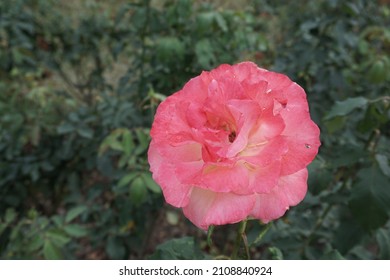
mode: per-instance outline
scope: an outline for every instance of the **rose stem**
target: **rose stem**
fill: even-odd
[[[207,236],[207,243],[209,247],[211,247],[213,242],[212,241],[212,237],[211,237],[215,227],[211,225],[208,229]]]
[[[244,240],[245,249],[246,251],[247,257],[249,260],[249,250],[247,240],[245,233],[245,231],[247,223],[247,219],[241,221],[239,225],[235,242],[233,250],[231,257],[231,259],[237,259],[237,255],[241,244],[241,239]]]
[[[253,244],[257,244],[260,243],[260,242],[265,235],[268,231],[272,225],[272,222],[268,222],[270,223],[267,223],[262,231],[260,232],[258,236],[253,243]]]

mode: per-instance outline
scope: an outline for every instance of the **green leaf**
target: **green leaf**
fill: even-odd
[[[383,173],[384,174],[388,177],[390,177],[390,169],[389,162],[387,156],[379,154],[377,154],[376,153],[375,158],[378,163],[380,168]]]
[[[124,148],[121,142],[120,142],[115,138],[110,137],[107,142],[108,146],[109,147],[114,150],[119,151],[123,151]]]
[[[383,59],[379,59],[373,63],[367,73],[367,78],[369,82],[376,84],[382,83],[386,81],[388,77],[388,73],[385,60]]]
[[[55,215],[51,217],[51,219],[57,227],[62,227],[62,226],[64,223],[64,216],[62,215]]]
[[[77,129],[77,133],[81,136],[88,139],[92,139],[94,134],[93,130],[87,127],[82,127],[84,128],[79,128]]]
[[[199,41],[198,41],[195,46],[195,51],[198,62],[202,68],[207,69],[209,69],[216,59],[213,50],[212,46],[209,40],[210,39],[203,39]]]
[[[139,175],[137,172],[132,172],[134,173],[130,173],[124,176],[119,180],[118,185],[120,187],[128,186],[133,179]]]
[[[325,125],[330,134],[332,134],[342,129],[345,125],[346,121],[346,117],[342,116],[338,116],[336,117],[335,117],[325,121]]]
[[[389,260],[390,258],[390,231],[385,229],[379,229],[376,234],[376,238],[378,243],[379,249],[379,255],[380,259],[384,259]]]
[[[111,134],[106,137],[101,144],[99,148],[99,152],[98,153],[100,157],[108,148],[111,148],[113,150],[120,151],[124,151],[125,147],[124,147],[122,142],[119,141],[119,137],[129,130],[119,129],[117,129],[113,131],[112,130]]]
[[[355,97],[353,98],[349,98],[343,101],[337,101],[335,105],[334,104],[330,111],[325,117],[324,120],[329,120],[337,116],[345,116],[352,112],[352,111],[356,109],[365,107],[368,103],[367,99],[363,97]]]
[[[336,249],[343,255],[347,254],[350,250],[358,244],[361,243],[364,237],[367,236],[367,233],[361,225],[356,219],[351,219],[351,213],[345,214],[339,218],[339,224],[338,228],[334,230],[334,238],[332,238],[332,247]],[[353,232],[353,234],[350,233]]]
[[[136,154],[139,155],[143,152],[145,151],[149,144],[149,131],[144,129],[136,129],[135,131],[139,144],[135,151]]]
[[[223,16],[219,13],[216,13],[215,15],[215,19],[218,25],[221,29],[223,32],[227,32],[228,31],[228,27],[226,21]]]
[[[345,258],[341,255],[339,251],[335,249],[332,249],[332,250],[324,254],[321,258],[323,260],[344,260]]]
[[[211,26],[213,25],[213,21],[215,17],[215,12],[205,11],[207,12],[202,12],[198,14],[196,19],[198,32],[200,33],[207,32],[209,31]]]
[[[139,176],[140,177],[137,177],[132,181],[129,192],[130,200],[130,201],[136,205],[139,205],[143,203],[146,197],[147,191],[146,193],[146,188],[144,180]]]
[[[71,224],[67,225],[63,228],[66,233],[71,236],[76,238],[85,236],[88,234],[88,230],[83,227],[83,226],[76,224]]]
[[[109,236],[106,245],[106,251],[110,259],[123,259],[125,255],[126,251],[125,252],[125,247],[122,241],[118,238],[114,236]]]
[[[65,233],[61,231],[56,229],[53,229],[46,232],[46,238],[50,240],[53,244],[59,247],[63,247],[65,245],[71,240]]]
[[[364,260],[369,260],[374,258],[373,253],[364,246],[363,245],[359,245],[357,246],[356,246],[349,251],[348,254],[349,255],[353,256],[353,259]]]
[[[70,222],[77,217],[83,213],[87,210],[87,207],[83,205],[79,205],[69,210],[66,215],[65,219],[65,223],[69,223]]]
[[[27,250],[31,252],[33,252],[41,248],[44,244],[44,240],[41,235],[35,235],[28,244],[27,246]]]
[[[122,136],[122,144],[123,150],[126,156],[129,156],[134,148],[135,146],[135,145],[130,132],[129,130],[128,130],[124,132]]]
[[[172,239],[158,246],[157,247],[155,253],[149,258],[157,260],[184,260],[201,259],[205,259],[206,257],[202,252],[195,242],[193,237],[185,237],[177,239]]]
[[[164,63],[168,63],[177,62],[183,60],[185,53],[185,47],[184,43],[180,41],[177,37],[162,37],[157,40],[155,50],[157,58],[160,62]]]
[[[159,185],[154,181],[151,174],[149,173],[142,173],[141,175],[145,183],[147,188],[153,192],[159,194],[161,193],[161,189]]]
[[[7,225],[3,223],[0,223],[0,235],[4,232],[7,227]]]
[[[269,247],[268,250],[271,256],[271,259],[274,260],[283,260],[283,254],[281,250],[279,248],[275,247]]]
[[[75,128],[71,123],[65,122],[67,123],[64,123],[57,127],[57,133],[60,134],[67,134],[74,131],[75,129]]]
[[[355,217],[362,225],[365,229],[372,230],[384,225],[389,217],[390,209],[390,190],[389,186],[390,184],[389,179],[375,166],[373,166],[368,168],[362,169],[357,173],[357,181],[352,190],[351,200],[349,202],[350,208]]]
[[[5,220],[6,224],[8,224],[14,221],[17,215],[14,209],[12,208],[8,208],[6,211],[5,216]]]
[[[60,249],[49,240],[46,240],[43,247],[43,252],[45,259],[50,260],[58,260],[63,258]]]

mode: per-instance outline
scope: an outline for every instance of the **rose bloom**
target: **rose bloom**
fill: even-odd
[[[311,120],[304,90],[285,75],[265,70],[250,62],[244,62],[234,65],[224,64],[209,72],[204,71],[198,76],[192,79],[179,91],[170,96],[158,106],[151,132],[152,139],[148,153],[148,157],[153,178],[161,187],[166,201],[176,207],[183,208],[184,215],[197,226],[202,229],[206,229],[211,225],[219,225],[235,223],[248,218],[260,219],[264,223],[281,217],[288,209],[302,201],[307,191],[307,182],[308,174],[306,166],[312,161],[318,152],[320,131],[316,124]]]

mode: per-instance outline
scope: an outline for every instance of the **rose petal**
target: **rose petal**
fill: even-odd
[[[308,173],[306,168],[305,168],[295,173],[280,178],[277,187],[273,189],[271,193],[267,194],[260,194],[256,196],[256,201],[253,209],[251,212],[252,216],[259,219],[265,223],[279,218],[284,215],[290,206],[294,206],[302,201],[307,191],[307,181]]]
[[[282,134],[286,137],[288,144],[288,150],[282,162],[282,174],[285,175],[291,174],[305,167],[314,159],[318,152],[319,147],[321,144],[319,139],[320,131],[318,127],[310,118],[309,112],[297,112],[296,114],[292,114],[289,112],[283,113],[282,112],[283,117],[286,121],[286,128]]]
[[[184,215],[193,223],[200,228],[206,230],[211,225],[220,225],[236,223],[246,218],[253,207],[255,200],[253,195],[245,196],[247,195],[238,195],[230,193],[218,193],[208,190],[198,188],[194,187],[191,193],[190,201],[187,206],[183,208]]]
[[[251,128],[251,131],[249,135],[249,145],[255,145],[267,141],[276,137],[284,131],[285,127],[285,123],[283,118],[279,115],[274,116],[271,110],[266,110],[262,112],[261,117],[255,122]]]
[[[229,100],[228,104],[231,110],[235,110],[241,112],[241,117],[238,124],[237,131],[236,130],[237,135],[233,143],[228,148],[226,153],[226,157],[230,158],[236,155],[240,152],[247,146],[248,142],[249,133],[261,114],[261,110],[257,103],[251,100]]]
[[[264,167],[251,167],[250,180],[249,187],[247,188],[251,191],[248,193],[269,193],[277,186],[280,175],[281,169],[281,160],[277,160]]]
[[[239,155],[240,159],[244,160],[247,162],[260,167],[263,167],[268,165],[275,161],[281,160],[284,155],[288,152],[288,145],[286,137],[281,136],[277,136],[270,140],[262,143],[248,145],[245,150],[241,151]]]
[[[265,81],[267,80],[264,75],[268,71],[264,69],[258,67],[255,63],[251,62],[242,62],[242,63],[235,64],[233,68],[233,72],[236,78],[241,82],[243,82],[249,84],[255,84],[260,82],[261,81]]]
[[[160,105],[157,109],[156,116],[153,123],[150,134],[153,139],[158,142],[163,141],[167,141],[168,138],[172,139],[171,137],[176,134],[183,136],[186,135],[191,135],[191,129],[186,121],[186,117],[182,110],[178,108],[178,102],[185,108],[189,106],[190,102],[183,103],[178,95],[172,95],[163,102]]]
[[[264,78],[268,83],[268,89],[272,91],[277,91],[286,89],[289,86],[294,83],[286,75],[275,72],[267,71],[262,72],[262,74]]]
[[[174,146],[168,143],[160,143],[154,147],[156,148],[161,155],[161,156],[165,158],[170,162],[189,162],[198,161],[202,160],[202,144],[192,141],[187,141],[185,142],[181,142],[180,145],[176,145]]]
[[[241,163],[238,162],[232,166],[226,165],[223,166],[216,163],[214,164],[206,164],[204,167],[203,172],[201,176],[196,182],[198,186],[202,188],[206,188],[212,190],[216,192],[233,192],[239,194],[248,194],[248,186],[249,182],[248,169]]]
[[[313,140],[304,141],[290,140],[288,143],[288,152],[283,156],[282,163],[282,168],[281,175],[287,175],[292,174],[298,170],[304,168],[314,159],[318,152],[319,141],[316,139],[311,139]]]
[[[191,191],[192,187],[184,184],[180,183],[175,175],[175,168],[172,164],[165,162],[165,158],[163,158],[156,148],[156,144],[153,140],[150,144],[148,152],[148,157],[150,166],[150,170],[152,173],[153,179],[158,182],[162,189],[165,200],[170,204],[177,207],[182,207],[187,205],[189,201],[189,195]]]

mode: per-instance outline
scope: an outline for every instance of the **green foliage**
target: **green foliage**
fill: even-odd
[[[318,157],[309,167],[309,192],[302,204],[291,210],[285,218],[276,222],[264,239],[264,246],[274,246],[280,249],[285,259],[380,259],[387,258],[387,242],[386,235],[389,229],[390,181],[389,173],[390,99],[389,93],[390,83],[388,73],[389,46],[388,19],[389,9],[374,1],[344,1],[324,0],[315,3],[308,1],[286,5],[278,1],[272,4],[273,13],[281,15],[282,37],[277,49],[280,55],[275,58],[274,69],[287,73],[301,85],[307,92],[312,115],[320,127],[322,144]],[[298,4],[301,12],[297,14],[291,13]]]
[[[188,260],[195,259],[199,260],[203,259],[207,259],[207,257],[200,249],[195,242],[193,238],[189,237],[185,237],[177,239],[172,239],[158,246],[157,247],[155,253],[149,259],[170,260]]]
[[[218,7],[203,1],[178,0],[154,1],[113,1],[112,5],[98,1],[70,1],[16,0],[0,2],[0,259],[113,259],[144,258],[150,255],[156,259],[200,259],[222,255],[231,250],[232,241],[226,233],[218,240],[218,227],[209,238],[212,242],[197,242],[192,238],[156,240],[157,233],[168,231],[156,217],[164,210],[161,190],[152,179],[147,161],[150,128],[157,105],[168,95],[181,88],[188,79],[220,64],[252,59],[262,67],[286,73],[307,91],[312,117],[320,125],[322,145],[318,157],[309,167],[309,191],[304,201],[267,229],[252,220],[248,222],[247,235],[251,251],[256,258],[283,259],[389,259],[390,151],[390,58],[389,8],[378,1],[277,1],[255,0],[239,8]],[[169,227],[181,228],[181,236],[189,236],[191,225],[182,225],[178,216],[167,214]]]

